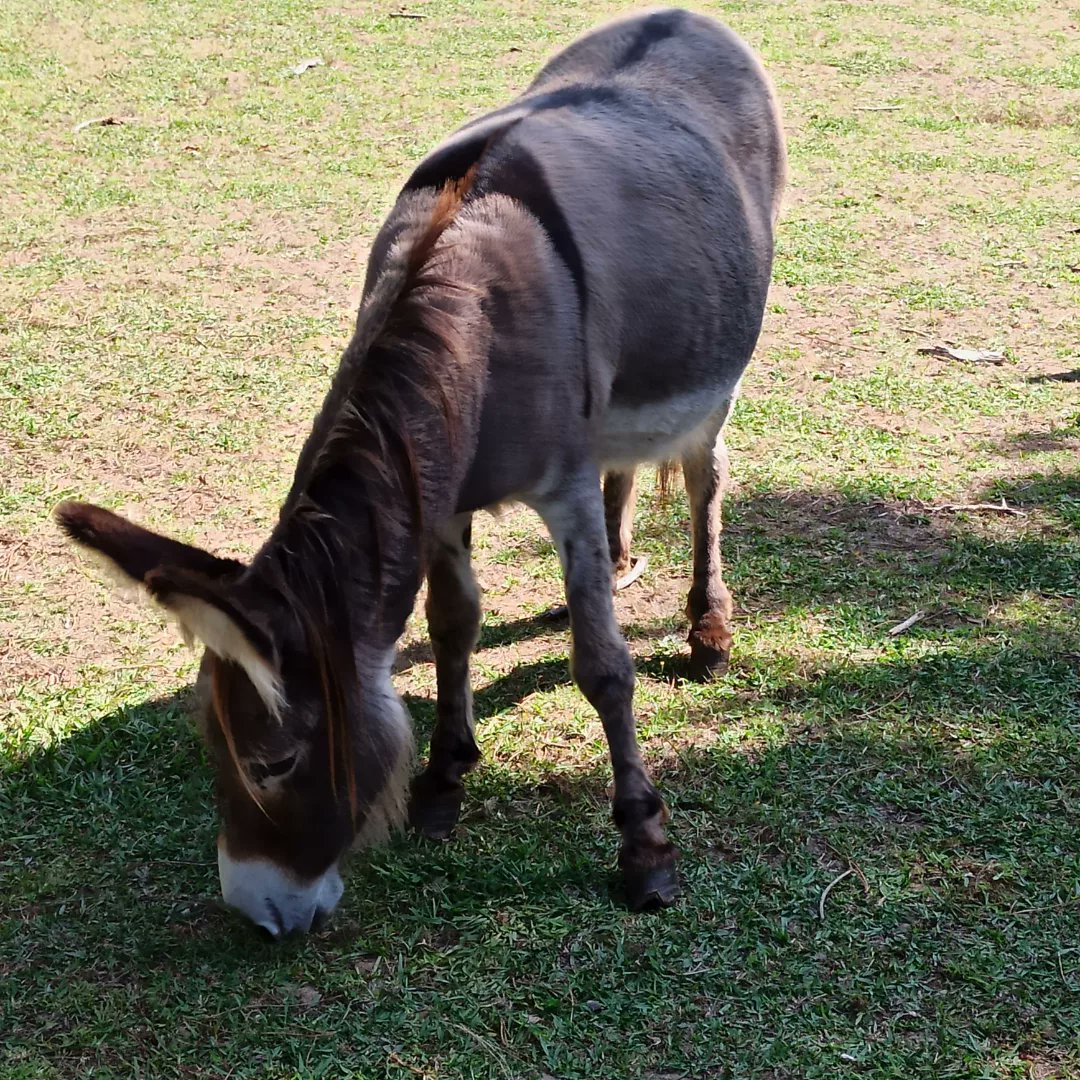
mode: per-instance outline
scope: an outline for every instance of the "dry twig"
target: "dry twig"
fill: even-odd
[[[825,903],[827,898],[835,886],[854,873],[854,869],[850,867],[840,874],[828,884],[821,895],[818,906],[819,918],[824,922],[825,914]]]
[[[805,336],[815,341],[825,344],[832,345],[839,348],[847,348],[861,351],[874,352],[878,351],[876,348],[851,341],[844,342],[813,332],[807,332]]]
[[[1021,517],[1027,517],[1027,512],[1016,507],[1008,505],[1003,497],[1000,503],[948,503],[936,506],[924,506],[923,508],[931,513],[941,513],[980,512],[999,513]]]
[[[888,635],[894,637],[899,635],[927,617],[928,612],[919,610],[910,616],[892,627],[887,631]]]
[[[92,126],[119,126],[127,123],[127,118],[113,115],[108,115],[89,119],[76,123],[71,131],[78,132]]]

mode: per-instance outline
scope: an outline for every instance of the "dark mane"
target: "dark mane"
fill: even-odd
[[[349,698],[358,681],[351,626],[358,617],[396,638],[393,628],[406,619],[422,577],[425,491],[443,485],[441,474],[461,439],[465,404],[458,375],[469,366],[468,341],[460,327],[461,299],[471,311],[478,303],[479,287],[455,280],[450,268],[454,245],[442,243],[470,193],[476,166],[463,177],[446,182],[435,195],[428,218],[396,245],[359,312],[355,331],[300,457],[293,484],[272,537],[253,562],[251,570],[286,609],[312,663],[327,718],[330,777],[335,796],[343,779],[354,822],[373,787],[354,775],[351,743],[361,736],[375,741],[365,759],[381,765],[378,732],[358,732],[350,722]],[[214,711],[231,754],[234,750],[224,695],[214,694]],[[227,674],[214,667],[215,688]],[[407,611],[396,596],[403,592],[408,596]]]
[[[450,441],[456,441],[461,419],[459,404],[447,390],[446,369],[464,361],[464,342],[452,312],[433,300],[436,290],[465,293],[471,288],[453,279],[445,265],[453,245],[440,245],[470,193],[476,171],[475,164],[463,178],[448,180],[436,194],[428,219],[419,227],[405,228],[360,309],[353,335],[344,352],[330,390],[300,456],[292,488],[282,512],[282,519],[304,508],[324,475],[344,467],[351,472],[377,471],[387,480],[392,464],[406,465],[409,477],[415,472],[408,404],[435,406]]]

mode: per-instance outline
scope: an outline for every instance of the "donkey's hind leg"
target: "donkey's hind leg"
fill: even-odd
[[[614,579],[618,579],[630,569],[634,510],[636,501],[636,484],[635,469],[613,470],[605,473],[603,487],[605,523]]]
[[[611,583],[611,567],[597,473],[584,470],[581,475],[567,481],[557,496],[535,502],[558,549],[563,569],[572,635],[572,674],[578,686],[600,716],[610,749],[615,785],[613,816],[623,838],[619,858],[630,908],[637,910],[670,905],[679,893],[676,849],[667,839],[664,828],[669,813],[649,777],[637,746],[633,710],[634,672],[630,653],[615,620]]]
[[[462,777],[481,757],[473,732],[473,704],[469,670],[470,656],[478,640],[481,615],[479,592],[471,567],[471,514],[453,517],[432,541],[429,549],[427,619],[436,662],[437,692],[436,723],[432,733],[428,766],[413,780],[409,812],[411,825],[429,838],[443,839],[450,835],[458,819],[464,795]]]
[[[690,507],[693,557],[693,581],[688,597],[686,613],[691,625],[689,635],[691,677],[702,680],[718,677],[727,671],[732,643],[732,597],[722,578],[720,544],[722,525],[721,507],[729,476],[729,457],[721,430],[730,406],[709,425],[702,441],[684,453],[682,464]]]

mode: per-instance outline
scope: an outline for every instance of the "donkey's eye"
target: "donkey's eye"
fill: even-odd
[[[257,784],[269,778],[283,776],[291,771],[297,761],[297,755],[293,754],[278,761],[266,764],[257,762],[250,764],[250,771],[252,778]]]

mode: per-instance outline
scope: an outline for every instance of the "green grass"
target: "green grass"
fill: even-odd
[[[324,934],[272,948],[217,903],[210,769],[189,718],[195,661],[158,617],[113,595],[61,545],[48,513],[66,495],[96,499],[219,552],[249,554],[267,533],[353,317],[367,246],[412,163],[454,125],[520,90],[548,52],[615,9],[609,5],[419,1],[424,20],[393,19],[387,7],[274,0],[176,5],[20,0],[0,9],[0,660],[0,1078],[91,1076],[650,1078],[1046,1080],[1080,1076],[1080,275],[1075,9],[1027,0],[775,5],[736,0],[709,5],[761,50],[783,97],[793,168],[765,334],[730,430],[736,485],[726,507],[726,574],[737,601],[736,659],[726,679],[706,688],[681,680],[688,553],[685,498],[641,498],[635,549],[650,556],[649,575],[617,601],[637,661],[642,745],[672,809],[687,895],[660,917],[632,917],[619,905],[601,726],[568,680],[566,627],[531,617],[558,600],[558,566],[535,520],[523,511],[479,522],[475,549],[488,612],[474,675],[483,755],[456,839],[433,847],[405,837],[353,861],[343,905]],[[417,615],[398,678],[423,741],[433,719],[433,675]],[[1004,366],[964,366],[917,354],[921,344],[1003,348]],[[942,504],[1004,500],[1024,515],[947,512]],[[327,63],[294,77],[289,66],[314,55]],[[917,611],[924,617],[897,637],[887,631]],[[101,115],[123,124],[72,128]]]

